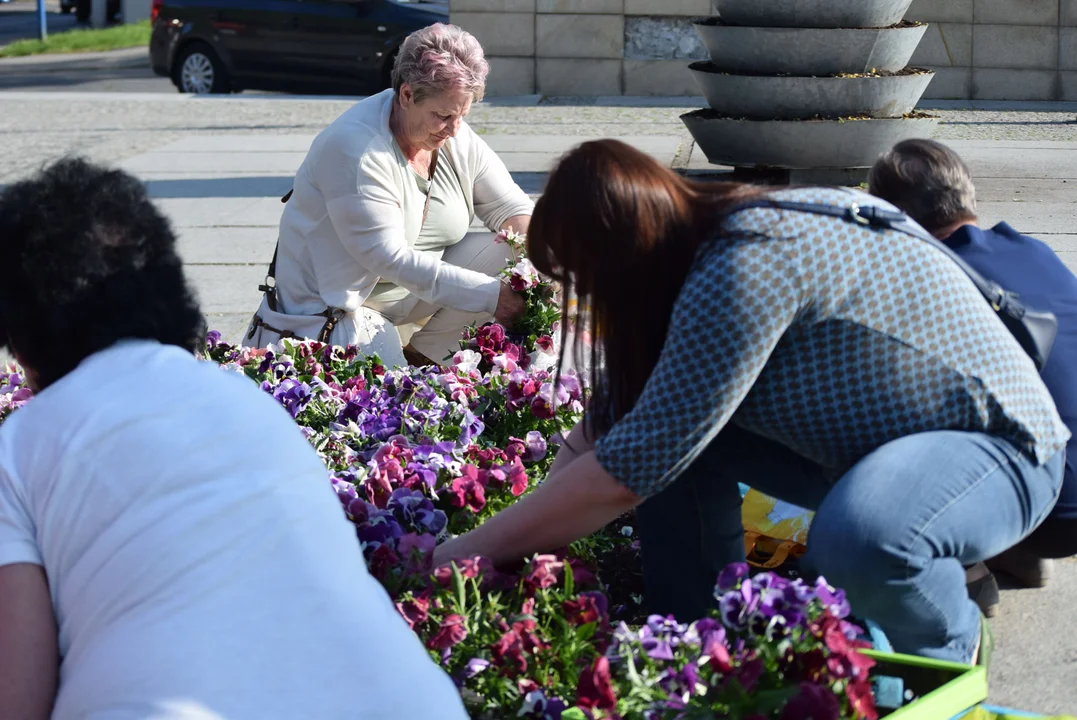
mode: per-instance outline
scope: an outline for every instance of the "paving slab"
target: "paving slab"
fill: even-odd
[[[975,178],[1019,178],[1069,180],[1077,180],[1077,151],[1070,147],[1042,147],[1037,144],[994,149],[983,146],[964,148],[957,141],[947,143],[955,148],[962,156]]]
[[[1077,709],[1077,625],[1074,621],[1074,603],[1077,596],[1077,561],[1069,559],[1056,562],[1056,573],[1048,587],[1041,590],[1003,590],[1000,615],[991,621],[996,644],[989,676],[990,699],[995,704],[1045,714],[1074,714]]]
[[[1065,203],[1029,201],[1008,203],[990,202],[977,203],[982,222],[986,225],[1002,220],[1024,233],[1032,235],[1049,234],[1067,234],[1077,231],[1077,202]]]
[[[254,152],[290,152],[307,153],[317,133],[268,135],[241,132],[232,134],[189,136],[163,146],[155,152],[160,153],[174,153],[231,152],[235,153]]]
[[[281,198],[293,185],[294,173],[280,174],[230,174],[212,175],[208,173],[170,173],[154,172],[139,174],[146,184],[150,196],[155,199],[206,198],[255,198],[270,197]]]
[[[1044,234],[1037,236],[1051,246],[1058,254],[1069,253],[1077,253],[1077,234],[1070,233],[1068,234],[1062,234],[1050,235]]]
[[[121,166],[130,171],[141,174],[152,173],[156,176],[169,173],[194,174],[233,174],[240,169],[249,174],[273,173],[280,171],[295,174],[315,136],[305,134],[272,136],[250,135],[217,135],[188,137],[125,161]],[[482,138],[499,156],[511,171],[528,172],[547,172],[563,154],[585,141],[600,139],[604,136],[526,135],[483,134]],[[627,136],[615,138],[647,153],[668,165],[672,163],[683,141],[679,136],[654,135],[650,136]]]
[[[267,268],[276,244],[278,232],[273,227],[230,227],[224,228],[212,227],[181,228],[178,238],[178,250],[183,261],[189,265],[255,265]]]
[[[266,264],[257,265],[188,265],[185,270],[197,294],[204,313],[254,313],[262,296],[257,287],[264,282]]]
[[[602,139],[609,139],[612,137],[598,135],[590,136],[495,134],[483,134],[482,138],[491,148],[499,153],[506,152],[540,152],[561,153],[566,152],[584,142]],[[681,142],[680,137],[673,135],[649,135],[645,136],[612,136],[613,139],[623,142],[654,156],[671,156],[677,152]]]
[[[234,344],[240,342],[249,327],[249,323],[257,305],[255,305],[247,313],[205,313],[207,324],[209,328],[220,332],[225,340]]]
[[[1056,253],[1068,268],[1077,275],[1077,250],[1061,250],[1063,251],[1056,250]]]
[[[172,219],[175,228],[202,227],[278,227],[283,206],[277,197],[238,198],[233,197],[194,198],[160,198],[154,202]]]
[[[47,74],[59,72],[89,72],[97,70],[115,71],[130,68],[151,68],[151,62],[147,47],[137,47],[109,51],[62,54],[47,54],[0,58],[0,73],[38,73]],[[49,32],[56,32],[51,27]]]
[[[1020,202],[1041,201],[1055,203],[1077,203],[1077,181],[1061,179],[1021,178],[1019,183],[1015,183],[1013,177],[1000,178],[984,177],[974,177],[978,202]]]
[[[246,173],[273,173],[294,174],[305,158],[306,152],[220,152],[151,152],[128,159],[119,164],[121,168],[133,173],[147,172],[160,173],[211,173],[224,174],[241,172]]]

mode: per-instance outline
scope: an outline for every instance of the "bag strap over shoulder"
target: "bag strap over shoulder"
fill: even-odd
[[[911,220],[905,213],[871,205],[863,206],[856,202],[843,206],[764,199],[737,204],[728,214],[754,208],[768,208],[836,217],[852,223],[879,230],[893,230],[922,240],[944,254],[966,274],[1032,359],[1038,370],[1043,369],[1057,333],[1057,319],[1052,313],[1032,310],[1021,303],[1017,294],[1006,290],[1000,284],[981,275],[946,245]]]
[[[267,303],[272,311],[277,312],[277,301],[275,289],[275,276],[277,260],[279,249],[279,237],[269,266],[264,283],[258,286],[259,291],[265,293]],[[282,204],[286,204],[293,194],[294,188],[288,191],[281,199]]]

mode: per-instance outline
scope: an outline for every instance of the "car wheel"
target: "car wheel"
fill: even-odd
[[[174,66],[173,81],[180,92],[196,94],[217,94],[230,92],[230,81],[227,70],[215,52],[205,43],[193,43],[181,49]]]
[[[75,7],[76,21],[79,23],[85,23],[89,22],[91,14],[91,0],[76,0]]]

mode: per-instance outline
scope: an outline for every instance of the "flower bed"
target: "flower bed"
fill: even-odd
[[[227,371],[245,374],[285,407],[326,462],[330,481],[355,528],[371,571],[388,590],[404,618],[458,684],[474,717],[592,718],[617,717],[808,717],[875,717],[866,671],[873,663],[858,652],[857,631],[844,620],[849,610],[841,594],[820,581],[814,586],[768,574],[747,578],[747,566],[734,566],[719,579],[720,613],[688,625],[654,615],[639,624],[638,557],[630,526],[618,525],[555,554],[537,556],[513,571],[494,569],[478,557],[454,567],[430,568],[429,557],[438,539],[471,528],[530,490],[548,469],[560,433],[575,424],[582,410],[582,388],[573,374],[557,380],[546,369],[518,367],[502,329],[491,325],[477,332],[448,368],[387,368],[353,349],[290,341],[266,351],[233,347],[211,332],[206,355]],[[32,397],[19,371],[0,374],[0,420]]]
[[[356,348],[290,341],[262,351],[232,346],[211,331],[205,355],[226,371],[244,374],[284,406],[327,464],[328,478],[355,530],[372,574],[386,587],[402,617],[456,682],[472,716],[482,718],[764,718],[829,720],[877,717],[868,675],[874,661],[858,651],[867,645],[850,621],[844,595],[820,580],[812,584],[765,573],[749,578],[747,565],[730,566],[716,581],[717,611],[692,623],[641,614],[639,556],[628,518],[561,551],[535,557],[515,568],[494,568],[478,557],[447,567],[431,568],[430,556],[437,541],[472,528],[532,489],[547,473],[561,435],[580,419],[586,394],[575,374],[554,374],[556,320],[554,288],[521,259],[507,272],[514,287],[525,294],[528,309],[515,335],[494,324],[468,332],[448,367],[386,369],[376,357],[362,357]],[[0,420],[32,398],[16,368],[0,374]]]

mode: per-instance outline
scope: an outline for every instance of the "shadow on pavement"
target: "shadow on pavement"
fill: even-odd
[[[58,67],[54,72],[18,72],[17,68],[5,68],[0,75],[0,89],[11,90],[37,90],[41,91],[76,90],[101,91],[119,85],[126,92],[175,92],[170,80],[155,75],[149,67],[104,69],[82,69],[77,66],[77,59],[73,59],[71,64]]]
[[[154,179],[145,182],[149,195],[155,199],[176,198],[245,198],[282,197],[292,186],[294,176],[256,176],[184,179]]]
[[[246,198],[281,197],[292,187],[293,176],[270,176],[253,176],[197,178],[155,179],[145,181],[149,196],[158,199],[181,198]],[[541,194],[547,177],[546,173],[531,173],[521,172],[512,174],[514,179],[527,194]]]
[[[549,173],[542,172],[513,172],[511,174],[516,183],[520,186],[523,191],[529,194],[542,194]]]

